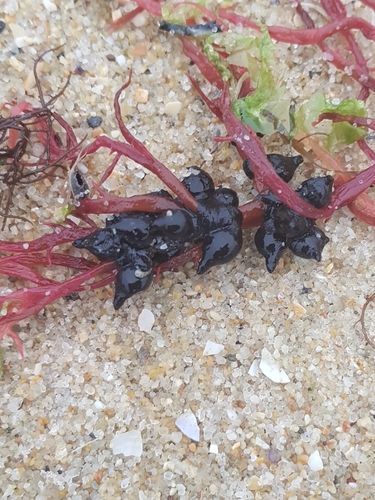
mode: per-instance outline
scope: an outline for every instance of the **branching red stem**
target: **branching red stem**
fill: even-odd
[[[193,61],[197,66],[202,74],[210,83],[222,91],[224,84],[221,74],[214,64],[210,62],[192,41],[185,37],[179,37],[182,44],[185,55]]]
[[[136,211],[156,213],[167,210],[174,210],[182,207],[174,200],[158,196],[143,195],[139,195],[128,198],[113,196],[106,194],[102,199],[83,199],[73,213],[74,215],[89,214],[110,214],[131,211]]]
[[[0,341],[6,335],[10,336],[15,343],[22,357],[23,357],[23,350],[22,343],[18,335],[11,329],[15,324],[24,319],[37,313],[47,305],[70,293],[84,290],[85,288],[93,289],[103,285],[106,281],[101,280],[82,287],[83,283],[99,275],[111,273],[110,279],[109,282],[113,279],[112,271],[115,267],[114,263],[102,263],[97,265],[92,269],[82,273],[62,283],[52,284],[48,284],[27,289],[18,290],[6,296],[0,296],[0,307],[6,308],[6,315],[0,318]],[[105,280],[109,279],[108,275]]]

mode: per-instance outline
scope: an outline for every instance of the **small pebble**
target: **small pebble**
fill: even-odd
[[[203,356],[208,356],[217,354],[221,352],[224,348],[225,347],[221,344],[218,344],[214,342],[210,341],[207,341],[205,348],[203,352]]]
[[[297,462],[300,464],[304,465],[308,464],[309,458],[309,456],[305,454],[299,454],[301,455],[297,455]]]
[[[147,48],[145,44],[143,43],[139,43],[135,45],[134,50],[134,56],[142,57],[146,55],[147,53]]]
[[[182,433],[180,432],[172,432],[171,434],[171,438],[172,442],[176,443],[177,445],[180,441],[181,442],[182,437]]]
[[[112,62],[116,61],[116,57],[112,54],[107,54],[106,56],[107,60]]]
[[[255,444],[261,448],[265,450],[269,450],[270,448],[269,444],[267,443],[258,436],[256,436],[255,440]]]
[[[280,368],[271,354],[266,348],[262,349],[261,362],[260,360],[259,368],[264,375],[273,381],[277,383],[287,383],[291,381],[288,376],[284,370]]]
[[[213,310],[214,311],[210,311],[209,314],[212,319],[216,321],[221,321],[222,318],[221,317],[219,313]]]
[[[102,118],[99,116],[92,116],[87,119],[87,124],[92,128],[96,128],[100,126],[102,122]]]
[[[357,424],[360,427],[362,427],[368,430],[373,431],[375,427],[374,421],[368,416],[358,419]]]
[[[180,101],[176,101],[174,102],[170,102],[166,104],[164,109],[164,113],[170,116],[176,116],[181,111],[182,107],[182,103]]]
[[[189,446],[189,450],[194,453],[195,453],[196,449],[196,444],[194,443],[190,443]]]
[[[15,56],[11,56],[9,59],[9,64],[17,71],[21,73],[24,70],[25,66],[22,62],[19,61]]]
[[[119,66],[124,67],[126,64],[126,59],[124,55],[121,54],[116,57],[116,62],[117,62]]]
[[[276,463],[280,461],[280,455],[278,450],[274,448],[270,448],[269,452],[268,453],[268,457],[271,463]]]
[[[135,93],[135,99],[137,103],[144,104],[148,102],[148,99],[149,93],[146,89],[138,88]]]
[[[311,470],[314,471],[318,471],[323,469],[323,462],[320,456],[320,454],[318,450],[315,450],[310,456],[308,460],[308,464]]]
[[[147,333],[151,333],[152,328],[154,324],[155,320],[154,314],[151,311],[147,309],[143,309],[138,318],[138,325],[141,331],[143,331]]]
[[[116,9],[112,11],[112,21],[114,22],[121,18],[122,16],[122,14],[121,9]]]
[[[306,309],[300,304],[296,301],[293,301],[292,304],[292,309],[295,315],[298,319],[302,317],[305,313],[306,315]]]
[[[115,455],[122,454],[127,457],[128,456],[132,456],[141,457],[143,450],[143,444],[142,437],[140,431],[136,430],[133,430],[128,432],[120,434],[115,435],[112,440],[110,445]]]
[[[88,169],[86,165],[84,163],[80,162],[78,162],[77,165],[77,171],[78,169],[81,174],[86,174],[88,173]]]
[[[2,33],[4,31],[6,24],[4,21],[0,20],[0,33]]]
[[[147,20],[147,16],[142,12],[143,13],[138,14],[132,21],[135,27],[142,27],[146,24]]]
[[[50,0],[43,0],[43,4],[46,10],[50,13],[51,13],[57,10],[57,7],[55,3],[54,3]]]
[[[186,436],[194,441],[199,442],[200,436],[200,430],[197,421],[196,417],[190,410],[176,419],[175,423],[178,429]]]
[[[257,476],[254,475],[250,477],[247,482],[247,488],[251,491],[256,491],[260,490],[261,486],[259,479]]]
[[[23,27],[15,23],[10,23],[9,26],[10,29],[14,38],[19,38],[26,37],[26,32]]]
[[[26,79],[23,83],[23,87],[26,92],[31,90],[35,85],[36,83],[34,73],[33,71],[30,71]]]
[[[116,9],[112,11],[112,20],[113,22],[119,20],[122,15],[121,9]]]
[[[40,376],[42,372],[42,366],[44,366],[40,363],[36,363],[35,367],[34,368],[34,375],[36,376]]]

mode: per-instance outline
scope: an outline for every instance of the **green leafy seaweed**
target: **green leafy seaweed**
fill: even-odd
[[[306,102],[299,107],[294,116],[296,130],[301,132],[308,133],[314,133],[314,127],[312,123],[318,120],[319,115],[321,114],[326,105],[327,101],[323,93],[316,93]]]
[[[302,104],[295,114],[296,129],[302,132],[309,133],[316,131],[313,124],[318,120],[320,115],[324,113],[335,113],[344,116],[354,116],[365,117],[366,113],[365,102],[354,99],[346,99],[339,103],[336,103],[326,99],[322,93],[314,94],[306,103]],[[328,150],[332,150],[336,145],[349,145],[363,138],[367,135],[367,131],[366,127],[357,127],[345,122],[339,122],[324,126],[327,133],[326,146]]]
[[[232,78],[232,73],[228,68],[228,64],[233,64],[238,66],[242,66],[248,69],[251,78],[258,74],[259,68],[258,60],[259,54],[260,39],[236,33],[218,33],[207,36],[204,40],[203,45],[203,52],[213,65],[214,64],[220,72],[225,82]],[[225,59],[222,59],[219,51],[223,51],[229,56]]]
[[[64,223],[67,216],[71,214],[74,210],[75,206],[71,204],[69,204],[65,206],[60,208],[57,208],[55,212],[56,223],[58,224],[62,224]]]
[[[337,123],[332,123],[332,130],[327,139],[327,149],[332,150],[336,145],[340,144],[349,145],[367,136],[367,127],[357,127],[352,125],[347,122],[339,122]],[[322,113],[334,112],[335,113],[341,115],[365,117],[367,115],[364,101],[353,99],[347,99],[338,104],[332,104],[332,102],[326,101],[326,106]]]
[[[256,75],[251,75],[256,82],[256,88],[254,92],[248,96],[234,102],[233,109],[237,117],[244,123],[252,127],[255,131],[266,135],[270,135],[276,131],[289,135],[292,127],[290,110],[291,102],[287,95],[286,89],[280,82],[281,78],[277,78],[274,68],[273,43],[269,35],[267,28],[262,28],[262,37],[260,38],[259,49],[258,71]]]

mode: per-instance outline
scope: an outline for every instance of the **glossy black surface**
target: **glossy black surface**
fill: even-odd
[[[214,194],[215,190],[214,183],[212,179],[208,174],[198,167],[193,166],[188,169],[192,172],[189,176],[182,179],[182,183],[186,188],[198,201],[209,198]]]
[[[317,226],[313,225],[310,229],[302,238],[289,241],[287,244],[294,254],[300,257],[307,259],[313,259],[320,262],[321,258],[321,254],[325,245],[328,243],[329,239]]]
[[[217,188],[213,197],[201,201],[197,214],[198,226],[204,234],[202,248],[202,258],[198,266],[197,274],[202,274],[214,266],[226,263],[232,260],[238,253],[242,246],[242,214],[238,208],[238,197],[235,192],[227,188]]]
[[[270,162],[274,168],[276,172],[285,182],[289,182],[293,177],[297,167],[303,162],[303,157],[299,155],[291,157],[287,157],[279,154],[268,154],[267,157]],[[243,169],[245,173],[249,179],[253,179],[254,177],[253,171],[250,159],[246,159],[243,163]]]
[[[214,266],[229,262],[238,254],[242,245],[242,214],[238,208],[238,196],[234,191],[222,187],[215,189],[213,181],[209,175],[197,167],[192,167],[190,175],[181,181],[199,203],[197,215],[184,208],[168,211],[158,214],[139,212],[120,213],[107,218],[105,227],[84,238],[77,240],[73,243],[74,247],[87,249],[100,260],[114,261],[120,269],[116,276],[115,285],[114,308],[119,309],[128,298],[148,288],[152,281],[152,268],[182,253],[195,243],[202,242],[202,257],[198,267],[198,273],[202,274]],[[162,190],[151,194],[166,197],[171,197],[168,192]]]
[[[265,206],[265,220],[255,234],[255,244],[260,254],[265,258],[267,270],[272,273],[275,269],[278,261],[288,247],[297,256],[307,259],[314,259],[320,262],[322,252],[329,239],[315,224],[315,220],[303,217],[289,208],[279,200],[275,194],[269,192],[258,196]],[[333,185],[333,178],[329,176],[305,180],[296,190],[300,197],[318,209],[330,203]]]
[[[159,29],[163,31],[168,32],[174,35],[187,36],[193,37],[200,36],[209,35],[214,33],[218,33],[222,31],[221,26],[214,20],[208,21],[208,22],[196,25],[183,25],[170,23],[160,19],[159,24]]]
[[[323,177],[312,178],[305,181],[296,189],[296,192],[306,201],[312,205],[317,208],[321,208],[324,206],[329,204],[331,200],[332,191],[334,180],[332,176],[328,175]]]
[[[115,293],[113,303],[114,309],[117,310],[123,305],[125,301],[134,295],[147,289],[151,285],[153,276],[151,268],[147,274],[141,276],[141,271],[131,265],[129,265],[121,268],[118,272],[115,279]]]
[[[268,220],[258,228],[255,234],[254,240],[258,251],[266,259],[266,268],[271,274],[275,269],[278,261],[286,250],[286,242],[285,237],[282,236],[278,237],[275,231],[274,225],[272,220]]]

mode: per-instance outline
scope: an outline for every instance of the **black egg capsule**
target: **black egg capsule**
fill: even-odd
[[[203,235],[213,231],[231,227],[233,224],[237,226],[242,223],[242,214],[238,209],[238,198],[237,193],[227,188],[218,188],[212,197],[202,200],[198,207],[197,216],[198,226],[202,229]]]
[[[152,259],[154,267],[166,262],[177,255],[183,253],[187,249],[188,245],[187,243],[181,242],[178,240],[157,237],[154,242],[150,251],[152,252]]]
[[[307,259],[314,259],[320,263],[322,252],[329,239],[317,226],[313,225],[308,233],[301,238],[292,240],[291,241],[287,240],[287,244],[294,254],[300,257]]]
[[[193,224],[192,220],[192,216],[187,211],[181,210],[169,210],[165,213],[161,214],[155,218],[152,228],[152,233],[155,234],[162,233],[160,234],[164,236],[170,238],[176,238],[180,239],[192,234]]]
[[[152,284],[152,270],[145,271],[131,264],[120,269],[115,278],[115,291],[113,303],[114,309],[117,310],[123,305],[125,301],[134,295],[147,289]]]
[[[195,172],[186,177],[182,179],[182,183],[185,187],[198,201],[205,198],[208,198],[214,195],[215,189],[213,181],[211,177],[205,172],[198,167],[194,166],[188,169]]]
[[[115,232],[128,244],[139,249],[147,248],[151,243],[153,239],[151,232],[153,218],[141,214],[138,216],[133,215],[126,217],[121,217],[123,218],[116,217],[108,222],[108,228]]]
[[[328,176],[314,178],[308,179],[302,183],[296,190],[300,197],[312,205],[316,208],[321,208],[330,203],[331,199],[334,180],[332,176],[328,175]]]
[[[310,219],[305,218],[287,207],[286,205],[282,204],[274,209],[272,215],[274,225],[276,234],[291,238],[298,238],[303,236],[310,228],[312,223]]]
[[[118,234],[110,230],[103,229],[95,232],[86,237],[74,241],[73,246],[77,248],[85,249],[89,251],[100,260],[115,260],[119,257],[122,243]]]
[[[117,274],[115,280],[115,292],[113,304],[116,310],[120,308],[126,300],[134,295],[147,289],[151,284],[153,275],[152,270],[152,261],[147,251],[145,250],[136,250],[128,246],[128,251],[121,256],[116,262],[121,268]]]
[[[198,207],[197,218],[197,226],[200,230],[203,238],[202,247],[202,257],[198,267],[198,274],[202,274],[214,266],[223,264],[228,262],[235,258],[242,246],[242,214],[238,207],[238,197],[235,192],[227,188],[218,188],[215,192],[213,197],[201,201]]]
[[[303,161],[303,156],[299,155],[288,157],[278,154],[268,154],[267,157],[270,162],[274,168],[279,177],[283,179],[285,182],[289,182],[293,177],[297,168]]]
[[[206,272],[212,267],[230,262],[240,252],[242,245],[242,231],[238,230],[232,232],[219,230],[205,236],[202,243],[202,257],[199,263],[197,271],[198,274],[202,274]]]
[[[249,159],[245,159],[242,166],[244,172],[249,179],[252,180],[254,179],[254,174],[252,168],[251,163]]]
[[[266,259],[267,268],[271,273],[275,268],[278,260],[287,247],[297,256],[307,259],[314,259],[320,262],[323,249],[330,239],[316,226],[314,219],[306,218],[295,212],[279,201],[273,193],[269,192],[258,196],[265,206],[265,221],[255,234],[255,242],[258,250]],[[315,207],[320,208],[330,202],[333,185],[333,178],[328,176],[305,180],[296,191],[300,197]]]
[[[266,221],[256,231],[254,240],[258,251],[265,259],[268,272],[272,273],[275,269],[278,262],[286,249],[286,244],[285,237],[275,235],[273,221]]]
[[[239,201],[238,196],[236,192],[228,188],[222,187],[218,187],[215,191],[214,195],[216,200],[220,205],[238,207],[239,205]]]
[[[289,182],[293,177],[297,168],[303,161],[303,157],[299,155],[291,157],[287,157],[279,154],[268,154],[267,157],[269,161],[272,165],[276,172],[278,176],[284,180],[285,182]],[[243,163],[243,169],[245,173],[249,179],[253,179],[254,175],[250,159],[246,159]]]

